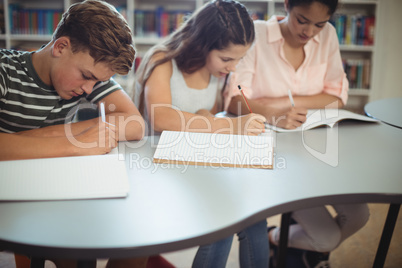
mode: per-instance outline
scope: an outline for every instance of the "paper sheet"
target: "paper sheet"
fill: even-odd
[[[128,178],[124,161],[118,160],[117,154],[109,154],[107,155],[53,158],[9,161],[0,161],[1,176],[0,181],[0,200],[56,200],[81,199],[123,197],[127,196],[129,189]]]
[[[196,165],[205,165],[216,166],[237,167],[272,168],[273,162],[273,139],[272,135],[256,136],[234,135],[224,134],[198,133],[168,131],[164,131],[161,135],[157,148],[154,155],[154,162],[159,163],[174,163]]]

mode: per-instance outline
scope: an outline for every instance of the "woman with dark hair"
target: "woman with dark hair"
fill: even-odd
[[[299,126],[305,122],[307,109],[340,108],[346,104],[349,85],[342,64],[339,48],[339,44],[335,28],[328,22],[336,10],[338,4],[338,0],[284,0],[287,15],[284,19],[274,16],[267,21],[255,21],[256,41],[243,60],[239,62],[236,72],[232,73],[224,94],[226,107],[233,114],[241,115],[249,113],[237,89],[238,84],[245,88],[244,92],[253,111],[266,117],[269,123],[284,128],[292,129]],[[296,253],[297,258],[288,259],[289,267],[329,267],[329,252],[335,249],[346,239],[362,228],[369,219],[369,211],[366,204],[341,204],[332,206],[337,214],[334,218],[325,206],[294,211],[291,216],[295,222],[290,226],[288,247],[294,248],[288,253]],[[272,226],[269,230],[269,240],[274,250],[278,244],[280,228]],[[288,95],[289,89],[293,95],[294,107]]]
[[[228,133],[257,135],[264,131],[264,117],[254,114],[233,118],[217,118],[213,116],[218,111],[221,81],[232,71],[234,71],[239,60],[244,56],[254,40],[254,28],[253,23],[245,7],[236,1],[226,0],[208,2],[197,11],[177,30],[169,36],[165,42],[150,49],[143,58],[136,74],[136,95],[135,100],[150,126],[149,130],[159,132],[166,130]]]

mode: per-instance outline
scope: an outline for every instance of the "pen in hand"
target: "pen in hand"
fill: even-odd
[[[105,111],[104,103],[102,102],[100,102],[100,110],[102,122],[106,123],[104,122],[106,122]]]
[[[250,113],[252,113],[252,111],[246,98],[242,90],[240,85],[238,85],[238,87],[246,104],[248,108]]]
[[[103,123],[108,123],[106,122],[105,107],[104,102],[100,102],[99,104],[100,108],[101,119]],[[118,145],[116,144],[116,145],[113,146],[112,144],[111,147],[112,149]],[[117,142],[116,140],[115,142]],[[110,136],[110,133],[109,134]],[[118,150],[117,151],[118,153]]]
[[[290,89],[288,89],[288,94],[291,104],[292,108],[293,107],[295,106],[292,94]]]

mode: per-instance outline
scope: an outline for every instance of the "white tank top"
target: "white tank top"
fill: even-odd
[[[178,68],[175,61],[172,59],[173,72],[171,78],[170,83],[172,102],[173,108],[180,110],[185,112],[194,113],[201,109],[211,110],[215,103],[217,95],[218,87],[218,78],[211,75],[210,77],[210,81],[207,87],[203,89],[197,89],[189,88],[186,83],[183,76],[182,72]]]
[[[219,86],[220,84],[218,78],[211,75],[210,77],[210,81],[207,87],[203,89],[197,89],[189,88],[186,83],[183,76],[182,72],[178,68],[175,61],[172,59],[172,64],[173,68],[170,83],[172,102],[172,107],[178,110],[191,113],[195,113],[202,109],[210,110],[214,107],[217,97]],[[148,114],[146,106],[145,107],[143,116],[148,126],[148,133],[145,135],[159,135],[160,133],[155,132],[151,131]],[[139,103],[139,99],[141,91],[141,85],[136,81],[135,102],[138,108]]]

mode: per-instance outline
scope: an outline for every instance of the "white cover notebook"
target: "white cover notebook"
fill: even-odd
[[[69,157],[51,158],[8,161],[0,161],[0,169],[1,173],[0,182],[0,200],[28,201],[39,200],[58,200],[81,199],[111,198],[124,197],[128,196],[129,190],[128,176],[126,170],[125,161],[118,160],[118,154],[106,154],[108,155]]]
[[[189,165],[197,165],[227,167],[260,168],[272,169],[273,165],[273,139],[272,135],[251,136],[222,134],[202,133],[167,131],[163,131],[159,140],[153,159],[154,163],[167,163]]]
[[[347,110],[339,109],[313,109],[308,111],[307,118],[303,125],[295,129],[286,129],[270,125],[267,125],[267,128],[272,129],[278,132],[291,132],[302,131],[311,129],[322,126],[328,126],[332,128],[337,122],[344,120],[354,120],[372,122],[379,122],[379,120],[366,116],[354,113]]]

